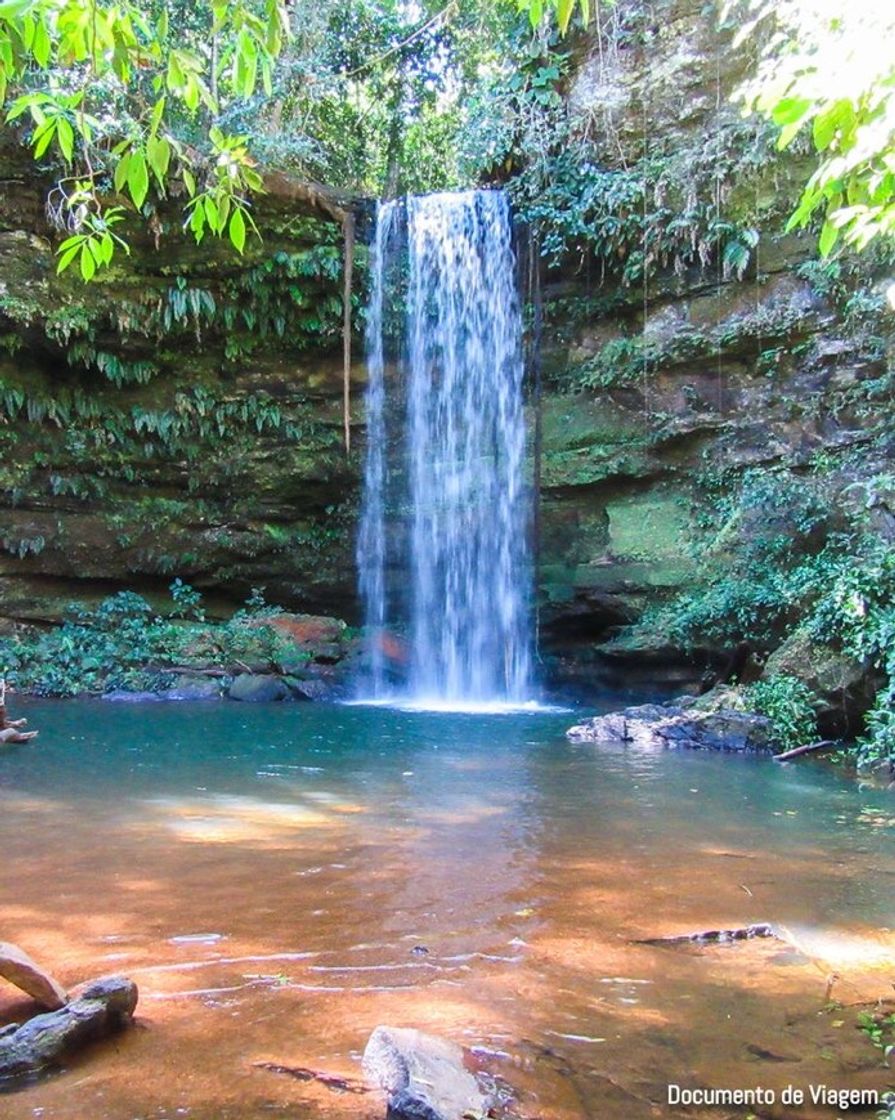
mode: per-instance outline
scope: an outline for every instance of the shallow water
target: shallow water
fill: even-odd
[[[782,767],[764,759],[567,744],[568,714],[457,715],[311,705],[115,705],[96,702],[28,703],[39,744],[0,753],[0,938],[18,942],[70,984],[115,970],[140,983],[139,1028],[73,1062],[67,1073],[0,1100],[1,1116],[117,1120],[152,1118],[381,1117],[379,1101],[300,1082],[256,1064],[268,1062],[358,1077],[360,1051],[375,1024],[414,1025],[507,1055],[490,1061],[519,1092],[518,1113],[527,1117],[745,1116],[748,1109],[688,1110],[667,1104],[667,1085],[884,1087],[891,1077],[854,1027],[854,1010],[821,1015],[832,973],[834,997],[846,1004],[892,994],[895,804],[886,792],[867,790],[812,762]],[[634,939],[759,922],[781,924],[788,939],[691,948],[638,945]],[[0,1022],[14,1018],[26,1005],[7,988],[0,989]],[[836,1115],[807,1107],[761,1110],[760,1115]]]

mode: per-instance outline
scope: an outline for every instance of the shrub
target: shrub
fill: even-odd
[[[809,687],[795,677],[784,675],[777,675],[760,680],[746,687],[743,693],[743,701],[746,707],[767,716],[772,721],[774,738],[782,750],[791,749],[811,742],[817,738],[817,726],[815,712],[816,696]]]

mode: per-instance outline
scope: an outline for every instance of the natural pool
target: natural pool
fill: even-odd
[[[382,1116],[375,1098],[335,1093],[265,1069],[263,1062],[357,1076],[359,1054],[375,1024],[412,1025],[508,1055],[493,1061],[522,1093],[517,1110],[524,1117],[746,1116],[748,1109],[685,1109],[667,1104],[667,1085],[885,1087],[892,1076],[857,1029],[850,1003],[892,994],[895,912],[895,810],[889,793],[866,789],[815,763],[780,766],[763,759],[571,745],[563,738],[570,714],[458,715],[316,705],[120,705],[97,702],[33,702],[15,707],[43,732],[38,744],[0,754],[0,937],[19,943],[68,983],[119,970],[140,983],[139,1028],[75,1061],[67,1073],[0,1100],[0,1116],[74,1120]],[[791,942],[761,941],[695,948],[636,945],[636,938],[761,922],[786,926]],[[0,992],[0,1023],[25,1006],[6,986]],[[836,1111],[777,1106],[761,1115],[834,1116]],[[843,1009],[823,1012],[830,983]]]

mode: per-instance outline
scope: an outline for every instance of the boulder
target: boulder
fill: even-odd
[[[181,674],[174,678],[166,689],[160,694],[163,699],[171,701],[187,701],[216,700],[221,698],[222,692],[222,680],[203,676],[197,676],[189,674]]]
[[[55,1010],[64,1006],[68,999],[67,993],[54,977],[41,967],[21,948],[11,943],[0,942],[0,975],[18,988],[26,993],[47,1009]]]
[[[344,621],[331,617],[288,613],[284,613],[264,620],[264,624],[301,645],[310,646],[327,645],[340,642],[344,637],[346,626]]]
[[[125,977],[106,977],[92,982],[73,993],[70,1002],[60,1009],[35,1016],[21,1025],[14,1023],[0,1030],[0,1081],[29,1077],[56,1063],[72,1050],[125,1028],[131,1022],[138,998],[137,986]]]
[[[794,631],[768,659],[762,677],[791,676],[803,682],[817,697],[816,712],[819,732],[825,737],[843,737],[859,734],[863,729],[863,716],[872,705],[878,682],[872,669],[853,658],[812,637],[804,628]]]
[[[596,717],[569,729],[565,735],[574,742],[616,742],[659,747],[728,750],[771,750],[771,723],[765,716],[723,708],[713,711],[704,711],[672,705],[647,704]]]
[[[287,699],[290,695],[290,689],[280,677],[268,674],[241,674],[236,676],[229,687],[227,694],[230,699],[243,702],[260,703],[281,701]]]
[[[466,1116],[486,1116],[491,1104],[466,1066],[464,1050],[456,1043],[426,1034],[416,1029],[378,1026],[371,1034],[363,1055],[363,1069],[368,1079],[387,1094],[388,1102],[388,1116],[394,1120],[461,1120]]]
[[[123,689],[114,689],[102,694],[101,700],[116,703],[135,703],[158,702],[164,698],[159,693],[147,690],[139,690],[131,691]]]
[[[325,701],[332,698],[333,692],[332,686],[322,679],[304,679],[289,677],[286,682],[295,699],[305,701]]]

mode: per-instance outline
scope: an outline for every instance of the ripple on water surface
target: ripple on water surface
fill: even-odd
[[[3,1100],[3,1116],[120,1120],[149,1115],[254,1120],[273,1114],[358,1116],[357,1099],[270,1072],[270,1065],[311,1067],[355,1077],[366,1036],[379,1021],[420,1026],[497,1055],[508,1079],[529,1093],[524,1114],[608,1119],[653,1115],[668,1082],[729,1086],[819,1081],[861,1086],[877,1075],[855,1055],[851,1072],[822,1059],[841,1042],[866,1047],[859,1032],[817,1018],[832,973],[842,1003],[887,993],[891,958],[893,832],[886,794],[864,791],[822,767],[784,768],[756,759],[567,744],[567,714],[529,711],[495,717],[370,707],[191,705],[138,707],[69,702],[27,704],[41,744],[0,756],[3,934],[56,968],[66,984],[112,970],[133,974],[141,987],[141,1029],[76,1063],[78,1069]],[[638,938],[761,922],[784,926],[788,940],[673,948],[635,943]],[[13,1019],[23,1004],[3,991],[0,1015]]]

